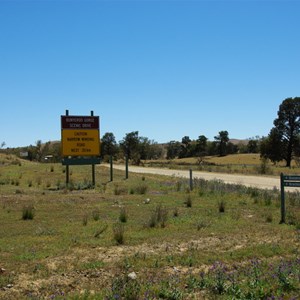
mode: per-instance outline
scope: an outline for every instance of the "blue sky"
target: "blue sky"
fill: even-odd
[[[23,146],[33,144],[37,141],[59,140],[61,135],[60,118],[67,108],[72,115],[89,115],[91,110],[100,117],[101,136],[106,132],[113,132],[118,142],[130,131],[139,131],[139,135],[161,142],[180,139],[187,134],[192,140],[203,134],[211,140],[222,130],[228,130],[230,138],[241,139],[268,134],[277,115],[279,105],[285,98],[300,96],[300,34],[299,25],[300,1],[243,1],[171,1],[107,1],[25,1],[10,1],[0,0],[0,90],[1,112],[0,125],[1,131],[0,142],[4,141],[7,147]]]

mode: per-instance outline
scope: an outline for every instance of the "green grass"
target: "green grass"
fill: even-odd
[[[58,164],[40,164],[25,162],[11,164],[7,162],[1,166],[0,175],[1,186],[0,203],[0,256],[1,268],[5,269],[0,275],[0,298],[11,299],[42,299],[47,298],[70,299],[112,299],[115,291],[125,299],[134,294],[139,299],[187,299],[201,295],[207,299],[250,299],[250,291],[254,293],[252,299],[258,299],[259,292],[266,293],[261,297],[280,296],[283,292],[287,300],[299,294],[299,279],[300,204],[298,195],[288,195],[287,208],[289,225],[279,224],[280,219],[279,192],[246,188],[241,186],[199,180],[194,182],[194,190],[187,194],[188,180],[180,179],[180,188],[178,188],[178,178],[150,175],[130,174],[129,179],[124,181],[125,173],[115,170],[114,182],[109,182],[109,169],[100,166],[96,166],[96,187],[92,189],[82,189],[91,176],[91,166],[71,166],[74,189],[66,189],[64,167]],[[22,219],[23,207],[34,207],[34,218],[28,221]],[[126,222],[120,223],[121,208],[126,208]],[[137,281],[131,281],[127,276],[131,271],[137,274]],[[233,285],[230,275],[239,278],[238,284]],[[255,272],[266,273],[265,277],[255,278]],[[225,203],[225,212],[219,213],[220,203]],[[188,207],[185,202],[188,196],[192,201],[192,206]],[[252,273],[248,277],[244,274],[248,265]],[[155,226],[148,226],[152,216],[156,222]],[[18,186],[10,184],[12,179],[19,180]],[[268,273],[270,268],[276,273],[275,277]],[[253,260],[259,261],[259,266],[253,266]],[[32,180],[32,186],[28,186],[28,180]],[[83,216],[87,221],[83,227]],[[149,197],[150,203],[144,204]]]

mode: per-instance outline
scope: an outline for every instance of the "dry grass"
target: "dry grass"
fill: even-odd
[[[297,197],[289,197],[288,210],[292,211],[291,220],[292,225],[279,225],[280,215],[278,192],[269,191],[264,193],[258,190],[254,191],[240,187],[229,188],[221,184],[217,190],[213,184],[202,182],[201,191],[197,183],[190,195],[193,200],[193,206],[188,208],[183,202],[188,181],[183,180],[181,190],[176,189],[177,179],[147,174],[147,195],[127,192],[115,195],[115,183],[124,191],[130,191],[130,187],[138,185],[142,181],[142,175],[130,174],[129,180],[124,180],[124,173],[115,170],[115,182],[109,183],[109,169],[96,167],[96,189],[78,190],[54,189],[58,180],[63,184],[65,177],[62,166],[55,164],[52,172],[50,166],[26,163],[20,166],[16,164],[2,165],[0,179],[5,183],[1,185],[0,204],[1,234],[0,239],[0,267],[5,270],[0,275],[0,298],[11,299],[39,299],[61,297],[66,294],[72,299],[103,299],[117,283],[118,274],[124,274],[125,278],[120,279],[127,289],[118,292],[144,295],[151,281],[151,292],[162,291],[170,298],[174,291],[184,299],[186,295],[199,296],[199,290],[185,290],[192,283],[188,280],[192,274],[197,274],[201,271],[207,271],[215,261],[222,261],[229,266],[236,264],[243,266],[254,258],[269,262],[275,262],[279,259],[290,259],[299,253],[300,237],[296,229],[299,224],[300,205]],[[73,167],[71,177],[76,187],[90,176],[90,166]],[[21,219],[22,208],[31,204],[35,209],[34,219],[26,222]],[[119,222],[121,207],[125,207],[129,217],[125,224]],[[138,273],[137,285],[128,282],[127,275],[132,272]],[[154,211],[158,226],[144,226]],[[225,212],[220,214],[216,205],[221,198],[226,204]],[[206,299],[217,299],[208,288],[201,291]],[[27,186],[28,179],[39,178],[40,185]],[[19,186],[8,184],[6,178],[19,179]],[[178,276],[178,282],[182,282],[182,286],[172,281],[174,276]],[[83,227],[83,215],[88,216],[89,220]],[[145,198],[151,198],[150,204],[144,204]],[[88,291],[89,296],[85,298],[84,291]],[[16,188],[22,192],[16,194]],[[50,188],[45,184],[50,181]],[[292,290],[287,295],[294,295]]]

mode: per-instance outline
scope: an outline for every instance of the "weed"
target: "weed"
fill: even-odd
[[[122,208],[121,206],[119,217],[119,221],[123,223],[126,223],[128,218],[128,216],[126,208],[123,206]]]
[[[273,217],[271,212],[269,212],[268,214],[267,212],[266,219],[267,224],[268,223],[272,223],[273,221]]]
[[[37,185],[40,186],[42,181],[41,177],[37,177],[36,180]]]
[[[222,200],[218,202],[218,209],[220,213],[224,213],[225,212],[225,208],[226,204],[224,200]]]
[[[113,225],[113,236],[116,243],[120,245],[124,244],[125,240],[124,234],[125,232],[125,228],[123,224],[119,222]]]
[[[100,218],[100,210],[97,208],[93,210],[92,213],[92,217],[94,221],[98,221]]]
[[[175,207],[173,211],[173,217],[178,217],[179,215],[179,211],[178,207]]]
[[[187,195],[185,199],[184,203],[186,207],[191,208],[192,206],[192,199],[191,195]]]
[[[111,286],[111,290],[107,292],[106,298],[104,299],[111,300],[118,299],[131,300],[135,300],[142,299],[139,297],[141,289],[141,286],[138,280],[134,280],[125,275],[121,275],[121,276],[114,278]]]
[[[25,220],[33,220],[35,214],[35,210],[33,205],[26,205],[28,206],[24,206],[22,212],[22,219]]]
[[[87,226],[88,222],[88,215],[85,213],[82,218],[82,224],[83,226]]]
[[[101,234],[107,230],[108,226],[109,225],[104,224],[106,225],[102,225],[95,233],[94,236],[95,238],[99,238]]]
[[[115,184],[114,187],[114,195],[117,195],[126,194],[126,190],[118,185],[119,184]]]
[[[137,185],[134,189],[134,193],[142,195],[146,194],[146,193],[148,189],[147,183],[146,185],[145,183],[141,183]]]
[[[202,229],[206,228],[210,225],[209,224],[208,222],[204,220],[200,220],[197,224],[196,226],[198,231]]]
[[[182,185],[182,181],[177,181],[175,185],[177,193],[178,192],[181,190]]]
[[[12,285],[14,282],[14,276],[10,274],[7,274],[3,273],[5,274],[0,274],[0,286],[1,290],[3,288],[7,288],[7,286],[12,286]]]
[[[160,224],[163,229],[166,225],[166,222],[168,218],[168,210],[160,204],[156,206],[156,207],[152,212],[150,216],[149,222],[148,222],[147,226],[151,228],[158,226]]]

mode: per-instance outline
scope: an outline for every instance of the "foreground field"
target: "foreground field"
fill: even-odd
[[[97,167],[96,187],[91,190],[89,166],[71,168],[71,185],[66,189],[64,168],[57,164],[37,164],[17,160],[13,157],[3,157],[0,172],[0,222],[0,299],[297,299],[300,292],[300,259],[299,254],[300,232],[300,200],[298,194],[288,195],[288,224],[279,225],[279,191],[267,191],[235,185],[227,185],[221,182],[198,180],[194,182],[195,190],[189,191],[186,179],[153,175],[131,174],[128,180],[124,180],[124,172],[115,170],[114,181],[109,183],[109,169]]]

